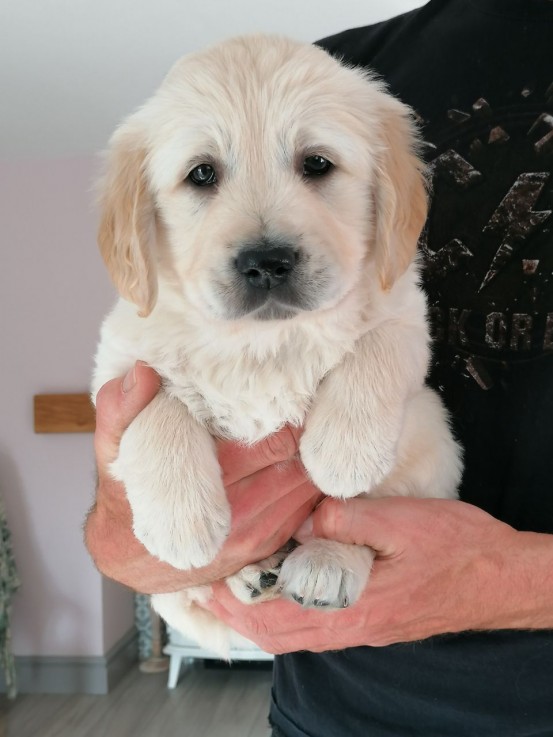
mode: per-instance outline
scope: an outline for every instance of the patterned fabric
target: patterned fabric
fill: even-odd
[[[139,659],[141,662],[162,656],[160,650],[167,641],[167,635],[165,623],[161,619],[151,608],[151,596],[143,594],[135,594],[134,619],[135,624],[138,634],[138,643]]]
[[[11,648],[10,616],[11,612],[11,602],[12,596],[19,586],[19,580],[17,574],[11,543],[11,537],[4,511],[3,502],[0,496],[0,663],[4,670],[7,689],[7,698],[15,699],[16,691],[15,666]]]
[[[145,661],[152,657],[152,643],[153,639],[150,600],[150,596],[143,594],[135,594],[135,625],[138,632],[138,641],[139,657],[140,661]]]

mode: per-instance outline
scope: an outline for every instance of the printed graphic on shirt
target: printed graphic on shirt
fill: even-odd
[[[436,341],[455,347],[464,358],[468,372],[485,388],[486,380],[474,366],[483,365],[477,359],[512,362],[536,357],[553,350],[553,84],[535,101],[530,87],[520,91],[520,104],[495,111],[486,99],[476,99],[470,111],[452,109],[447,114],[447,123],[439,139],[435,135],[428,154],[433,182],[433,197],[428,222],[420,242],[425,264],[425,284],[429,297],[429,307]]]

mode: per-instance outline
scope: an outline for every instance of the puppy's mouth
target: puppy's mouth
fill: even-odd
[[[237,319],[248,317],[258,320],[285,320],[293,318],[298,312],[316,309],[319,301],[315,297],[316,288],[305,279],[295,277],[289,283],[268,288],[253,287],[235,278],[230,285],[219,287],[220,301],[224,306],[225,315],[227,319]]]
[[[281,290],[277,289],[277,294],[259,294],[253,293],[248,290],[240,295],[239,299],[235,301],[235,313],[237,317],[244,317],[248,316],[258,320],[288,320],[296,315],[301,311],[310,309],[310,304],[298,294],[294,294],[293,289]]]
[[[215,281],[216,301],[221,305],[224,319],[234,320],[246,317],[262,321],[291,319],[300,312],[316,310],[328,298],[332,281],[327,264],[315,266],[302,250],[297,250],[283,245],[271,248],[257,249],[243,249],[234,260],[228,269],[224,279]]]

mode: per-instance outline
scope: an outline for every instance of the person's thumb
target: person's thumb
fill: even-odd
[[[369,546],[382,556],[389,556],[397,553],[398,537],[398,525],[401,530],[401,518],[410,511],[405,506],[411,507],[411,500],[395,498],[378,499],[360,498],[341,500],[326,498],[313,513],[312,518],[311,534],[315,537],[326,538],[345,543]]]
[[[159,390],[161,381],[159,375],[151,368],[139,360],[124,377],[114,379],[106,383],[99,391],[96,398],[96,416],[95,447],[99,473],[107,469],[108,464],[117,458],[119,445],[123,432],[138,415],[152,400]]]
[[[223,471],[224,483],[227,486],[270,466],[290,460],[297,454],[300,434],[302,429],[288,425],[253,445],[247,445],[233,441],[223,440],[217,441],[217,451],[220,465]]]

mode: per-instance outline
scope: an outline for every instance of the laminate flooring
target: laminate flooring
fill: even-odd
[[[269,737],[270,733],[267,720],[270,693],[271,671],[266,669],[223,668],[208,668],[199,662],[183,669],[179,683],[174,690],[167,689],[167,674],[143,674],[137,668],[131,672],[107,695],[19,695],[14,702],[9,702],[4,696],[0,696],[0,737]]]

